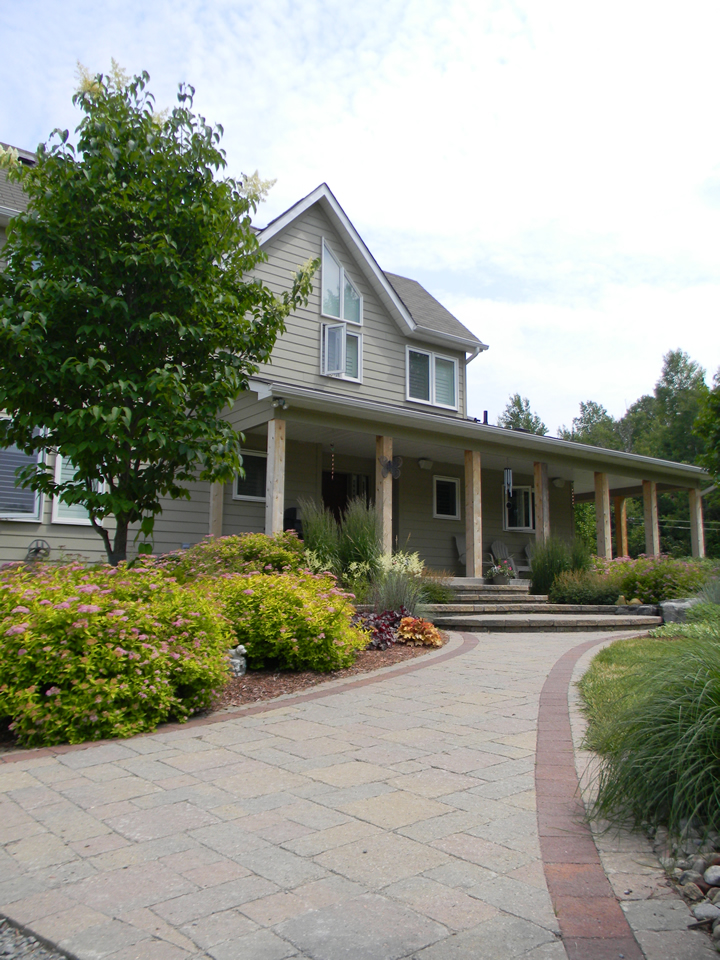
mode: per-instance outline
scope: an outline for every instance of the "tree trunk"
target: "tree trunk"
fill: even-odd
[[[127,559],[128,528],[129,524],[127,520],[123,521],[119,518],[116,518],[117,522],[116,530],[112,549],[109,548],[109,536],[106,544],[106,548],[109,563],[113,566],[117,566],[121,562]]]

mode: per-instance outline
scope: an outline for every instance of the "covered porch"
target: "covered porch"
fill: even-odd
[[[648,555],[659,553],[657,489],[686,488],[690,491],[693,556],[704,556],[701,485],[707,478],[699,468],[638,457],[486,425],[473,420],[358,400],[322,391],[258,382],[234,409],[232,419],[246,435],[246,461],[257,460],[254,497],[237,485],[214,485],[210,499],[210,533],[217,535],[261,530],[272,536],[301,520],[301,500],[310,499],[339,511],[350,496],[363,496],[377,505],[384,551],[417,551],[429,567],[457,576],[480,577],[489,562],[491,544],[501,539],[514,556],[524,556],[525,546],[544,542],[550,535],[570,539],[574,534],[573,503],[594,500],[597,508],[597,553],[605,558],[627,554],[627,525],[623,518],[624,498],[643,495]],[[611,501],[616,511],[618,542],[613,552],[610,515]],[[509,500],[505,470],[512,471],[513,498]]]

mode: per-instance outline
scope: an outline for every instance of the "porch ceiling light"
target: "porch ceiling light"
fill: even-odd
[[[551,480],[552,484],[557,488],[563,488],[566,482],[564,478],[560,477],[556,477]]]
[[[426,458],[419,458],[417,462],[420,469],[427,470],[431,470],[434,465],[434,461],[430,459]]]

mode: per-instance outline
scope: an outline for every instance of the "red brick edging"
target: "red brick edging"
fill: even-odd
[[[539,840],[546,880],[569,960],[609,960],[620,957],[630,960],[644,960],[644,955],[613,892],[604,870],[589,827],[584,820],[585,812],[576,772],[568,703],[568,690],[575,664],[584,653],[605,640],[593,640],[580,645],[567,652],[555,663],[542,689],[539,705],[535,775]]]
[[[185,723],[172,723],[164,724],[154,731],[139,736],[149,736],[227,721],[241,717],[255,715],[281,708],[331,696],[352,689],[363,687],[389,678],[414,672],[466,653],[473,649],[479,642],[477,637],[470,634],[460,634],[464,641],[454,649],[432,657],[423,657],[419,661],[401,666],[382,669],[372,676],[339,684],[329,689],[318,688],[308,693],[273,700],[225,712],[219,712],[207,717],[200,717],[189,720]],[[77,744],[68,744],[56,746],[15,751],[0,757],[0,765],[45,756],[55,756],[86,749],[104,744],[124,742],[120,740],[109,740],[105,739]]]

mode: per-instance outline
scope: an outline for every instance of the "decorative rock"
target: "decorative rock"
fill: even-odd
[[[690,882],[682,885],[681,884],[680,891],[685,898],[691,901],[698,902],[704,900],[704,895],[702,891],[695,883]]]
[[[703,875],[707,869],[710,865],[705,858],[701,856],[694,860],[690,869]]]
[[[709,866],[704,872],[703,876],[705,881],[711,886],[720,886],[720,866],[714,865],[716,866]]]
[[[681,875],[679,879],[681,884],[692,883],[698,885],[703,881],[703,874],[693,870],[685,870]]]
[[[715,920],[720,919],[720,907],[705,901],[695,905],[692,909],[693,914],[697,920]]]
[[[720,887],[711,887],[708,894],[708,898],[711,902],[720,904]]]
[[[716,939],[720,939],[720,920],[714,920],[712,928],[713,937]]]
[[[234,677],[242,677],[246,672],[247,667],[246,654],[246,650],[243,645],[239,645],[229,651],[229,659],[231,671]]]
[[[669,623],[681,623],[686,621],[687,611],[694,605],[699,602],[699,598],[691,598],[687,599],[676,599],[664,601],[659,604],[664,622]]]

